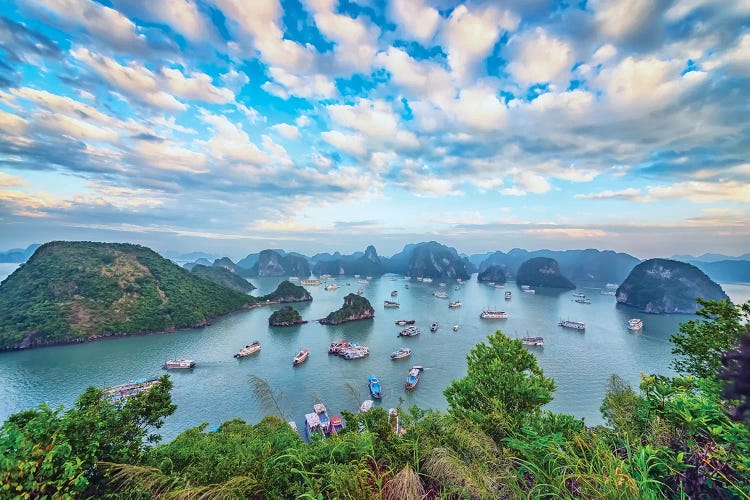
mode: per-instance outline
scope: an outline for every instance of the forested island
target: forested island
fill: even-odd
[[[545,257],[535,257],[524,262],[518,270],[516,278],[516,284],[537,287],[556,288],[566,290],[577,288],[571,281],[561,274],[558,263],[554,259]]]
[[[299,312],[291,306],[285,306],[280,309],[273,312],[269,318],[269,326],[288,327],[294,326],[307,323],[308,322],[303,320]]]
[[[80,242],[50,242],[39,247],[28,261],[22,265],[0,285],[0,349],[26,348],[49,344],[82,341],[105,336],[164,331],[205,326],[212,318],[255,305],[255,298],[194,275],[145,247],[131,244]]]
[[[600,409],[607,425],[587,428],[580,419],[543,409],[552,399],[556,387],[522,343],[497,331],[467,353],[467,375],[452,382],[443,392],[449,405],[446,412],[418,409],[398,409],[398,421],[379,406],[358,414],[344,412],[346,428],[329,439],[314,438],[308,444],[282,419],[283,408],[270,404],[271,414],[255,425],[234,418],[209,432],[207,423],[185,431],[171,442],[159,445],[157,431],[176,409],[170,398],[171,380],[166,375],[148,391],[114,403],[99,389],[89,388],[72,408],[54,410],[44,405],[12,416],[0,427],[0,495],[4,498],[208,498],[351,498],[395,500],[433,498],[618,498],[744,498],[750,495],[750,404],[746,378],[750,370],[750,302],[738,308],[728,302],[700,301],[699,319],[684,323],[672,338],[676,357],[671,367],[677,375],[642,374],[639,390],[613,374]],[[257,378],[251,380],[258,403],[277,401],[268,382]]]
[[[330,313],[326,318],[319,320],[320,324],[337,325],[346,322],[374,318],[374,310],[367,299],[355,294],[351,293],[344,297],[344,305],[339,309]]]

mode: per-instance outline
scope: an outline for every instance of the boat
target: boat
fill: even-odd
[[[344,426],[341,416],[334,416],[330,417],[330,433],[336,434],[342,430],[343,430]]]
[[[396,319],[395,324],[400,326],[411,325],[415,324],[416,320],[412,319],[408,320],[397,320]]]
[[[288,281],[299,281],[299,277],[295,276],[290,276],[289,278],[288,276]]]
[[[448,307],[451,308],[460,308],[462,304],[460,301],[452,301],[454,302],[449,303]]]
[[[437,331],[439,326],[437,322],[433,322],[431,325],[430,330],[431,332],[435,332]]]
[[[426,277],[421,280],[425,283],[431,283],[433,282],[432,278],[428,278]]]
[[[530,288],[530,286],[528,285],[521,285],[521,289],[524,290],[529,290]]]
[[[306,361],[308,357],[309,353],[307,349],[301,349],[294,358],[293,361],[293,365],[295,366],[300,364]]]
[[[496,284],[495,283],[494,288],[499,289],[505,288],[504,287],[504,285],[500,284]]]
[[[633,318],[628,321],[628,329],[632,331],[640,330],[643,328],[643,324],[642,320],[637,318]]]
[[[387,308],[399,308],[400,306],[399,302],[386,300],[384,302],[384,307]]]
[[[504,311],[488,310],[484,310],[480,315],[480,319],[508,319],[508,313]]]
[[[615,290],[618,288],[618,284],[608,283],[605,285],[605,289],[614,291]]]
[[[367,284],[368,282],[368,281],[363,279],[359,279],[358,281],[357,279],[357,283],[363,284]]]
[[[403,336],[410,337],[419,335],[420,332],[418,328],[414,326],[409,326],[400,331],[398,335],[399,337]]]
[[[457,324],[453,326],[453,330],[454,332],[459,330],[459,328],[460,328],[458,324]]]
[[[369,281],[373,279],[373,277],[371,276],[367,276],[366,279],[367,280]]]
[[[506,291],[505,294],[505,300],[510,300],[512,298],[512,294],[511,291]]]
[[[109,387],[104,389],[104,395],[108,396],[113,402],[121,401],[126,399],[131,396],[139,394],[149,390],[154,385],[160,380],[157,378],[153,378],[151,379],[145,379],[133,381],[125,384]]]
[[[371,394],[373,398],[378,399],[382,399],[382,392],[380,384],[378,378],[374,375],[370,375],[368,381],[369,389]]]
[[[405,275],[404,280],[410,281],[408,280],[411,280],[411,276],[406,276]]]
[[[578,297],[574,300],[576,303],[587,304],[591,304],[591,300],[590,298],[582,297]]]
[[[311,439],[314,434],[318,434],[324,436],[322,425],[318,414],[314,412],[305,414],[306,430],[308,439]]]
[[[493,287],[494,287],[495,283],[493,282],[488,282],[488,286]]]
[[[297,425],[295,421],[288,421],[287,423],[296,433],[300,433],[299,432]]]
[[[558,324],[558,326],[562,326],[563,327],[582,331],[585,330],[585,324],[582,322],[573,321],[569,320],[561,320]]]
[[[442,291],[435,291],[433,294],[434,297],[442,299],[448,299],[448,297],[449,297],[447,293]]]
[[[258,352],[260,351],[261,347],[259,340],[254,342],[242,348],[239,352],[234,355],[235,358],[242,358]]]
[[[463,284],[464,282],[465,281],[460,278],[457,278],[457,283],[459,284]]]
[[[189,369],[193,368],[196,364],[196,360],[184,359],[172,359],[167,361],[166,361],[164,365],[164,369]]]
[[[305,279],[300,282],[301,285],[306,286],[318,286],[322,284],[321,280],[317,279]]]
[[[410,356],[412,353],[411,349],[407,348],[401,348],[393,352],[390,356],[393,360],[405,358]]]
[[[424,278],[422,277],[417,277],[417,281],[419,282],[423,282],[424,280]]]
[[[536,292],[535,290],[531,289],[523,289],[522,292],[528,294],[535,294]]]
[[[600,290],[600,294],[603,295],[612,296],[616,295],[616,292],[612,290]]]
[[[322,403],[318,403],[313,406],[314,412],[318,417],[323,434],[327,437],[331,431],[330,423],[331,424],[329,416],[328,416],[326,407]]]
[[[341,355],[342,350],[350,348],[352,344],[345,340],[341,340],[341,341],[333,343],[329,345],[328,353],[330,354]]]
[[[398,291],[394,290],[391,293],[391,297],[396,297],[398,295]]]
[[[359,296],[363,295],[363,291],[360,287],[357,291],[357,295],[361,295]]]
[[[460,286],[457,285],[453,288],[457,291],[460,290]]]
[[[424,369],[422,366],[412,366],[409,372],[405,386],[405,390],[411,390],[415,388],[418,384],[421,371]]]
[[[324,290],[329,291],[334,291],[339,288],[339,286],[335,284],[329,284],[324,287]]]
[[[360,278],[361,275],[359,274],[354,274],[354,278]]]
[[[446,283],[441,282],[440,284],[439,282],[439,287],[445,287],[447,286]]]
[[[536,346],[540,347],[544,346],[544,339],[541,337],[524,337],[520,340],[522,341],[523,345],[532,346]]]
[[[373,401],[368,399],[368,400],[363,401],[359,408],[360,412],[365,412],[369,411],[372,407],[374,402]]]
[[[365,346],[354,345],[344,350],[341,354],[342,357],[347,360],[360,359],[365,357],[369,355],[369,348]]]
[[[574,296],[572,297],[581,298],[585,298],[585,294],[583,293],[577,292],[572,294]]]

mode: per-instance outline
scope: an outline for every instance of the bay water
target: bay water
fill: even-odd
[[[446,409],[443,391],[451,381],[466,374],[465,356],[470,348],[498,329],[511,337],[544,336],[545,347],[529,347],[547,376],[554,378],[558,388],[548,408],[582,417],[589,426],[602,422],[599,409],[610,374],[617,373],[637,388],[641,372],[670,374],[671,348],[669,337],[678,331],[679,324],[695,317],[684,315],[644,315],[631,308],[615,304],[614,296],[601,295],[599,288],[578,288],[591,299],[591,304],[575,303],[571,292],[538,291],[533,295],[524,293],[511,282],[498,289],[472,280],[458,287],[454,280],[443,287],[384,275],[363,285],[352,278],[339,278],[337,291],[325,291],[322,286],[307,287],[315,300],[294,305],[310,323],[292,328],[270,328],[267,319],[279,305],[258,308],[218,318],[208,327],[193,330],[110,339],[88,343],[0,353],[0,423],[13,413],[42,404],[70,406],[88,386],[104,387],[160,375],[164,361],[171,358],[190,358],[198,361],[194,370],[169,372],[174,383],[173,400],[178,407],[160,432],[167,441],[185,429],[207,422],[210,429],[235,416],[253,424],[267,414],[280,412],[288,420],[295,420],[301,429],[314,403],[322,400],[333,415],[343,410],[356,411],[362,401],[369,398],[367,380],[370,373],[379,376],[384,394],[381,404],[386,408],[398,406]],[[313,321],[340,307],[346,294],[356,292],[360,287],[375,309],[375,319],[325,327]],[[326,353],[330,342],[347,340],[371,347],[369,357],[349,361]],[[265,379],[277,395],[278,406],[263,406],[255,396],[250,379],[252,375]],[[397,319],[415,319],[422,334],[411,338],[398,338]],[[750,300],[750,285],[722,285],[735,303]],[[411,365],[425,366],[418,388],[412,391],[403,389]],[[232,356],[243,346],[255,340],[261,341],[262,351],[240,361]],[[259,296],[274,290],[280,278],[253,279]],[[478,315],[486,308],[508,311],[508,320],[481,320]],[[560,318],[586,322],[585,333],[556,326]],[[395,361],[388,356],[399,347],[411,347],[413,356]],[[308,362],[293,368],[293,356],[302,348],[310,350]],[[629,332],[626,321],[634,316],[644,319],[642,332]],[[384,309],[383,300],[400,301],[399,309]],[[451,299],[434,298],[434,290],[445,289]],[[449,300],[460,300],[463,306],[456,309],[448,309]],[[441,325],[435,334],[428,330],[433,320]],[[505,290],[512,291],[512,300],[504,300]],[[399,293],[393,300],[390,295],[394,289]]]

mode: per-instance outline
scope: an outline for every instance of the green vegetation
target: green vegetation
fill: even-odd
[[[269,326],[282,326],[287,327],[305,323],[300,314],[297,310],[290,306],[285,306],[280,309],[273,312],[269,318]]]
[[[506,283],[506,275],[504,267],[499,265],[493,265],[488,267],[482,271],[478,274],[477,281],[482,282],[492,282],[500,284]]]
[[[704,321],[683,325],[675,364],[685,376],[643,375],[638,391],[614,375],[601,408],[607,425],[587,429],[579,419],[541,409],[552,397],[555,383],[544,375],[534,356],[520,344],[497,331],[467,355],[467,375],[445,389],[449,412],[399,410],[401,432],[396,432],[395,422],[381,407],[356,415],[344,412],[347,428],[333,438],[306,443],[280,418],[272,415],[251,426],[238,419],[223,423],[215,432],[206,432],[206,424],[185,431],[170,443],[154,446],[150,434],[172,410],[166,378],[153,390],[129,400],[120,408],[101,398],[101,392],[90,388],[74,409],[64,413],[42,408],[13,415],[0,430],[0,497],[37,498],[173,498],[437,499],[562,498],[660,499],[665,498],[750,498],[750,426],[727,415],[746,401],[722,397],[719,374],[710,370],[723,356],[707,344],[687,341],[710,336],[726,340],[728,351],[740,348],[737,332],[747,331],[749,303],[738,309],[726,303],[703,302]],[[283,413],[273,389],[262,379],[251,378],[258,402],[278,414]],[[750,335],[742,341],[750,348]]]
[[[367,298],[351,293],[344,298],[344,305],[339,310],[331,312],[328,316],[320,321],[321,324],[328,324],[335,325],[350,321],[373,318],[374,316],[374,310]]]
[[[681,262],[665,259],[650,259],[636,266],[617,290],[616,294],[618,302],[638,308],[647,313],[679,313],[694,314],[700,306],[695,302],[698,297],[708,300],[728,300],[727,296],[718,284],[713,281],[695,266]]]
[[[517,285],[526,285],[536,287],[557,288],[567,290],[577,288],[571,281],[561,274],[558,264],[554,259],[545,257],[536,257],[523,262],[517,272],[516,279]]]
[[[292,302],[311,301],[312,297],[304,287],[296,285],[286,280],[280,283],[274,292],[258,298],[259,302]]]
[[[4,281],[0,287],[0,348],[31,347],[48,343],[83,340],[96,336],[160,331],[203,325],[211,318],[252,304],[256,299],[197,277],[147,248],[137,245],[83,242],[51,242],[40,247],[29,260]]]
[[[190,270],[191,273],[198,277],[226,287],[241,293],[248,293],[257,288],[242,277],[224,267],[212,267],[196,264]]]

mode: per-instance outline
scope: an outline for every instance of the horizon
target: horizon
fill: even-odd
[[[369,243],[385,256],[399,252],[406,242],[435,240],[468,255],[510,249],[609,249],[642,258],[720,253],[732,256],[750,252],[750,101],[744,97],[750,76],[750,11],[746,4],[676,1],[660,3],[594,0],[572,4],[548,0],[508,3],[407,0],[257,0],[182,0],[175,2],[68,0],[9,1],[0,6],[0,220],[4,247],[13,248],[56,239],[138,243],[162,253],[203,251],[237,259],[270,247],[303,253],[363,251]]]

